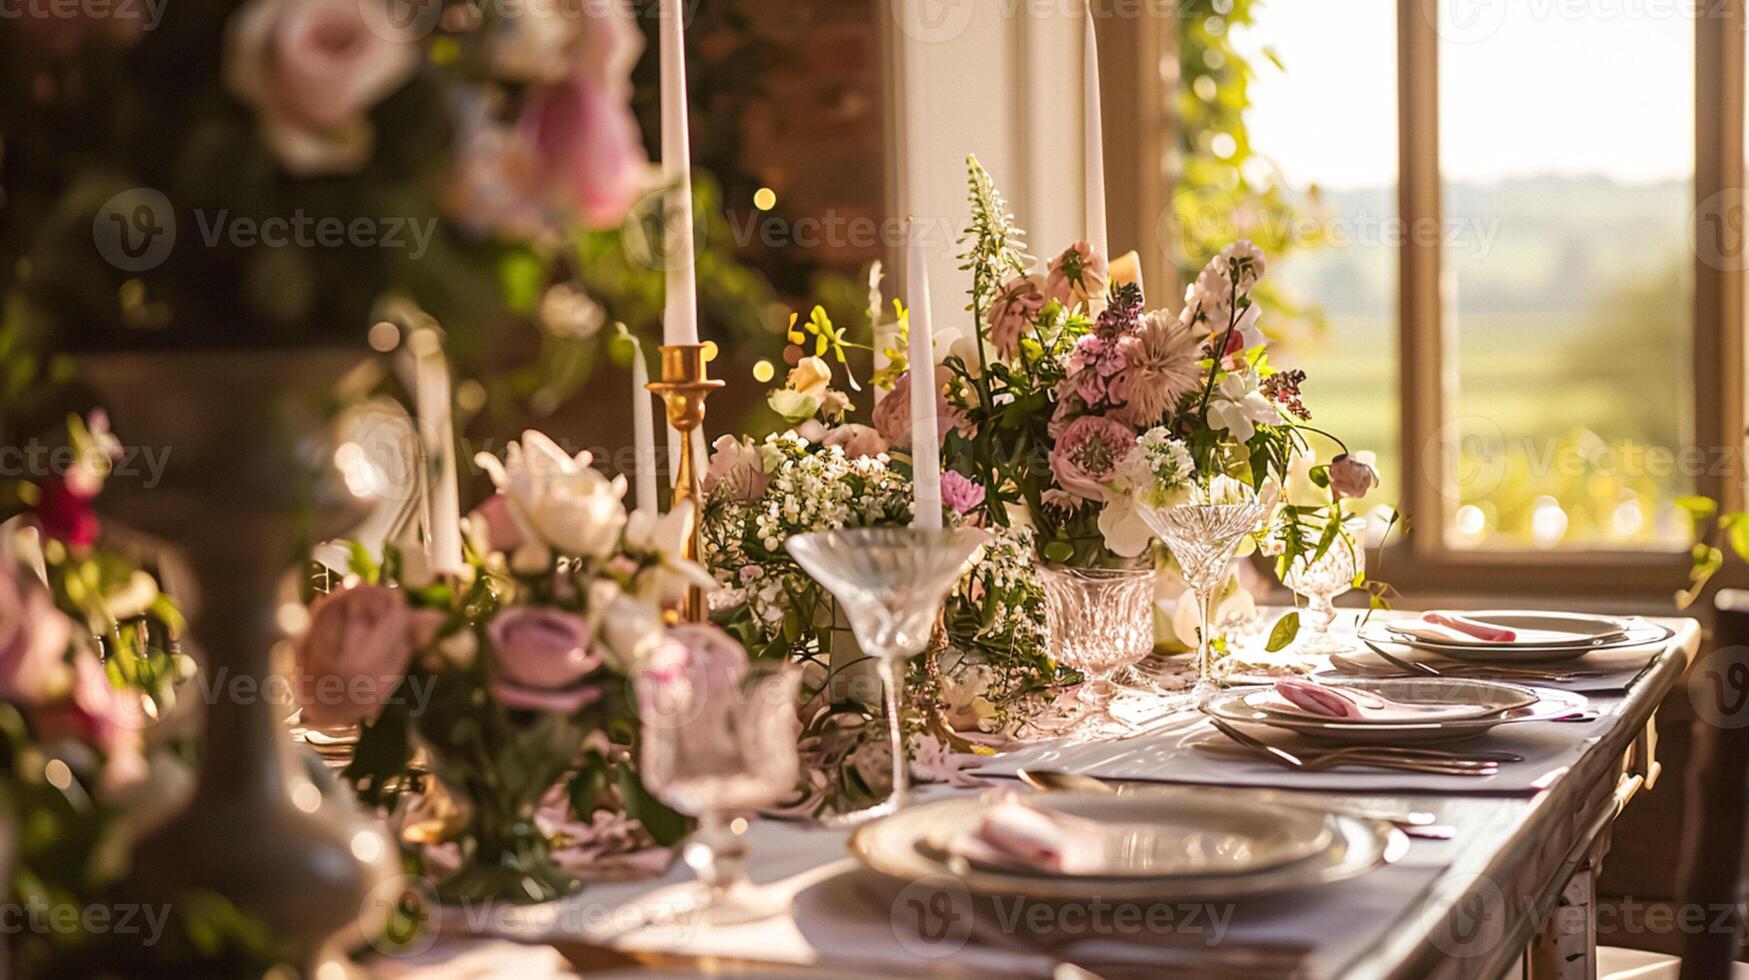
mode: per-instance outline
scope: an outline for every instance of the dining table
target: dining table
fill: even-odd
[[[751,881],[787,898],[787,912],[756,922],[713,924],[680,898],[697,893],[690,869],[680,861],[653,880],[592,883],[562,902],[537,907],[467,910],[444,917],[440,944],[503,940],[548,947],[584,976],[656,969],[668,975],[735,973],[784,976],[1055,977],[1191,976],[1344,978],[1499,977],[1521,967],[1532,980],[1596,976],[1595,885],[1616,818],[1635,796],[1660,786],[1655,712],[1698,652],[1702,629],[1693,619],[1655,619],[1670,635],[1647,648],[1635,669],[1583,691],[1589,709],[1573,718],[1506,725],[1464,745],[1513,748],[1525,762],[1469,782],[1379,771],[1297,772],[1261,761],[1231,762],[1184,747],[1208,736],[1208,719],[1191,708],[1147,731],[1106,741],[1028,743],[984,760],[973,785],[932,784],[918,787],[912,805],[1024,787],[1015,777],[1024,767],[1093,773],[1127,793],[1192,793],[1223,801],[1297,804],[1343,812],[1416,815],[1439,832],[1398,838],[1384,863],[1358,876],[1283,893],[1211,902],[1160,897],[1145,903],[1046,903],[972,895],[950,875],[903,881],[873,871],[849,853],[852,829],[809,820],[757,816],[741,823]],[[1337,628],[1354,629],[1356,613]]]

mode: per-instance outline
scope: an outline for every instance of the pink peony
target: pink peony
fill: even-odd
[[[264,139],[286,170],[297,176],[351,173],[367,163],[375,140],[367,112],[411,77],[421,56],[410,36],[394,37],[382,27],[390,22],[387,12],[375,11],[375,21],[367,20],[366,6],[378,0],[253,0],[230,17],[222,66],[228,87],[237,98],[255,109]]]
[[[1000,289],[987,315],[991,340],[1002,357],[1011,357],[1018,351],[1020,339],[1033,325],[1047,301],[1035,276],[1013,278]]]
[[[535,92],[521,120],[525,136],[536,149],[539,172],[566,205],[576,211],[585,226],[598,230],[618,226],[644,186],[648,163],[641,137],[624,94],[579,74]]]
[[[956,471],[948,470],[941,473],[941,487],[942,501],[955,512],[962,515],[969,513],[982,505],[986,498],[985,488]]]
[[[909,449],[911,444],[910,385],[911,373],[907,371],[899,376],[892,388],[875,407],[872,414],[872,420],[878,432],[892,447]],[[938,433],[944,444],[950,430],[964,430],[967,424],[964,417],[948,400],[940,388],[952,374],[946,366],[938,366],[935,370],[938,392],[937,399]]]
[[[1085,304],[1106,294],[1108,272],[1107,260],[1086,241],[1077,241],[1050,263],[1044,289],[1045,296],[1067,306]]]
[[[1330,485],[1338,496],[1354,499],[1363,497],[1380,483],[1379,475],[1370,460],[1371,454],[1352,454],[1344,453],[1335,457],[1330,464],[1328,473]]]
[[[603,658],[592,646],[590,624],[579,616],[556,609],[533,607],[513,607],[498,614],[485,629],[493,650],[496,670],[491,685],[492,695],[508,707],[521,710],[573,713],[600,698],[599,688],[581,682],[601,665]]]
[[[1114,419],[1096,415],[1085,415],[1069,424],[1049,454],[1050,467],[1059,485],[1068,492],[1086,500],[1098,501],[1103,499],[1103,487],[1113,476],[1117,467],[1136,447],[1137,439],[1133,429]]]
[[[66,675],[65,659],[73,633],[72,623],[56,606],[50,593],[35,576],[8,559],[0,559],[0,698],[28,703],[38,703],[47,699],[61,686]]]
[[[889,447],[887,439],[878,431],[870,426],[854,423],[847,423],[834,428],[824,436],[823,444],[827,446],[840,446],[849,459],[871,458],[886,452]]]
[[[701,481],[702,492],[708,497],[720,489],[733,500],[752,501],[762,497],[769,483],[759,453],[755,448],[730,435],[723,435],[713,445],[706,472]]]
[[[411,608],[400,591],[377,585],[361,584],[320,597],[311,605],[309,626],[297,645],[296,688],[305,724],[317,727],[338,727],[375,719],[400,683],[414,651],[431,643],[442,620],[442,613]]]

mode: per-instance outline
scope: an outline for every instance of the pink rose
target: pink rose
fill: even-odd
[[[50,697],[66,676],[65,658],[72,638],[72,623],[56,606],[48,590],[30,573],[9,560],[0,560],[0,698],[28,703],[39,703]]]
[[[720,489],[733,500],[754,501],[764,495],[768,482],[758,450],[731,435],[723,435],[715,441],[706,471],[701,481],[701,490],[707,497]]]
[[[1108,272],[1107,260],[1086,241],[1077,241],[1050,263],[1044,289],[1045,295],[1067,306],[1087,303],[1106,294]]]
[[[910,388],[911,374],[908,370],[900,375],[892,388],[876,405],[872,414],[872,420],[877,431],[892,447],[909,449],[911,444]],[[965,418],[947,399],[940,387],[952,376],[950,370],[944,366],[937,366],[935,373],[938,394],[936,399],[938,424],[938,433],[944,445],[950,430],[964,430],[967,425]]]
[[[232,16],[227,29],[223,70],[228,87],[237,98],[254,108],[265,141],[288,172],[300,177],[358,171],[369,159],[375,138],[367,114],[379,101],[400,87],[416,71],[421,53],[410,37],[393,38],[386,28],[392,21],[386,9],[367,22],[365,5],[389,0],[253,0]]]
[[[1049,460],[1053,475],[1064,490],[1086,500],[1103,501],[1103,487],[1113,476],[1117,467],[1135,448],[1137,439],[1133,430],[1116,420],[1096,415],[1084,415],[1068,425],[1050,453]]]
[[[624,89],[608,86],[579,73],[534,92],[520,122],[526,139],[535,147],[540,176],[568,208],[575,211],[585,226],[599,230],[618,226],[642,189],[649,163]]]
[[[470,524],[484,535],[486,546],[492,550],[508,554],[513,553],[526,541],[520,529],[511,515],[507,498],[502,493],[494,493],[475,508],[469,515]]]
[[[1345,452],[1335,457],[1330,464],[1328,472],[1330,485],[1338,497],[1355,499],[1363,497],[1380,483],[1379,475],[1369,461]],[[1371,453],[1362,455],[1370,457]]]
[[[1006,283],[997,294],[987,316],[991,340],[1002,357],[1012,357],[1018,350],[1021,336],[1032,327],[1047,301],[1035,276],[1016,277]]]
[[[840,446],[849,459],[871,458],[886,452],[889,448],[888,440],[877,430],[869,426],[855,423],[849,423],[838,426],[827,433],[823,441],[824,446]]]
[[[986,498],[985,488],[956,471],[947,470],[941,473],[941,492],[943,502],[956,513],[964,515],[971,512],[983,504]]]
[[[377,585],[362,584],[321,596],[311,605],[309,626],[296,647],[296,686],[305,724],[317,727],[338,727],[376,718],[404,676],[414,651],[432,642],[443,615],[433,610],[414,610],[400,591]]]
[[[602,664],[602,657],[592,646],[590,624],[579,616],[560,610],[536,607],[516,607],[502,611],[485,629],[495,655],[496,674],[491,685],[493,696],[512,709],[573,713],[600,698],[599,688],[581,682]]]

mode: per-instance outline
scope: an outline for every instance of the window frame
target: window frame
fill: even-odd
[[[1459,550],[1446,545],[1445,452],[1424,452],[1441,439],[1452,395],[1446,384],[1451,347],[1446,326],[1441,243],[1409,235],[1399,252],[1400,446],[1405,481],[1399,505],[1411,531],[1386,549],[1384,578],[1405,592],[1672,594],[1685,583],[1688,554],[1621,550]],[[1744,276],[1742,270],[1710,265],[1693,247],[1693,347],[1695,442],[1701,446],[1732,447],[1722,471],[1698,474],[1695,491],[1717,500],[1724,510],[1743,507],[1744,390]],[[1744,169],[1744,0],[1721,0],[1696,14],[1694,204],[1724,199],[1743,207]],[[1399,144],[1398,214],[1407,227],[1439,226],[1443,209],[1439,132],[1439,38],[1436,27],[1439,0],[1398,0]],[[1720,576],[1721,583],[1749,581],[1740,567],[1731,565]]]

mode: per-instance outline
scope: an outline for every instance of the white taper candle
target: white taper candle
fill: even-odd
[[[909,225],[907,287],[910,293],[908,359],[910,378],[910,395],[914,500],[912,527],[922,529],[942,528],[942,514],[937,397],[934,366],[926,251],[913,221]]]
[[[451,379],[437,331],[427,330],[415,342],[415,400],[432,472],[428,502],[431,570],[440,574],[461,572],[465,566],[459,523],[460,519],[459,490]]]
[[[1084,132],[1084,204],[1087,240],[1099,254],[1109,259],[1102,135],[1101,104],[1099,84],[1099,63],[1093,11],[1093,0],[1086,0],[1084,11],[1084,62],[1083,66]]]
[[[698,344],[696,289],[693,250],[693,222],[682,0],[662,0],[660,29],[661,151],[662,174],[667,188],[664,210],[664,256],[665,278],[664,343],[669,344]]]

